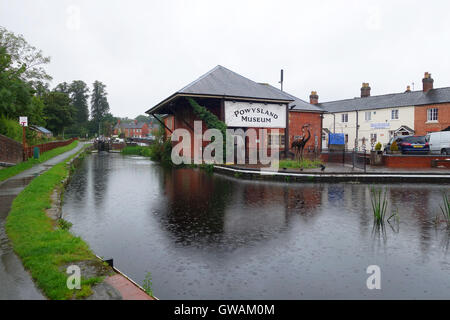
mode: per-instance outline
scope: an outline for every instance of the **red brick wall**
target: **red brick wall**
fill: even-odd
[[[23,149],[22,144],[21,144],[14,140],[2,135],[0,135],[0,162],[3,162],[16,164],[22,161],[23,157]]]
[[[149,128],[147,123],[144,123],[141,129],[141,137],[147,137],[149,133]]]
[[[414,129],[416,135],[425,135],[429,132],[436,131],[440,131],[450,126],[450,103],[443,103],[443,104],[420,106],[415,107]],[[427,123],[427,109],[431,108],[438,108],[438,123]]]
[[[436,159],[448,159],[448,156],[407,156],[397,155],[399,156],[391,155],[384,155],[383,160],[384,166],[392,168],[431,168],[431,160]],[[444,165],[449,168],[450,166],[448,163]]]
[[[311,133],[311,137],[305,146],[305,151],[309,149],[314,151],[315,143],[315,136],[317,136],[318,142],[318,150],[321,151],[321,115],[320,113],[306,112],[302,112],[290,111],[289,114],[289,141],[290,139],[289,148],[295,136],[299,136],[303,135],[302,130],[302,126],[306,124],[310,124],[309,129]]]

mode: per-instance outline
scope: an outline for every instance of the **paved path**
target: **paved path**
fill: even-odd
[[[55,157],[43,163],[37,165],[27,170],[0,183],[0,300],[11,299],[45,299],[44,295],[37,289],[29,273],[25,271],[21,261],[14,252],[5,231],[5,221],[14,199],[30,182],[34,177],[38,176],[56,164],[79,151],[85,144],[80,142],[76,148]]]

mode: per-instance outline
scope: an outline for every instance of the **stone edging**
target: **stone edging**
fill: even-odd
[[[346,182],[377,183],[403,183],[407,182],[422,183],[442,183],[450,184],[450,174],[423,174],[387,173],[303,173],[298,173],[290,171],[281,171],[275,172],[263,171],[256,169],[246,169],[229,166],[216,166],[214,166],[214,172],[232,175],[238,178],[265,180],[291,182],[327,182],[331,183]]]

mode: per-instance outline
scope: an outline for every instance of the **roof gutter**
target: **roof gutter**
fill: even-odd
[[[198,94],[194,94],[176,93],[171,96],[145,112],[145,113],[150,114],[155,114],[158,110],[169,102],[173,100],[178,97],[186,97],[209,98],[215,98],[220,99],[237,100],[252,101],[265,102],[281,104],[285,104],[294,101],[293,99],[289,100],[283,99],[285,100],[267,99],[263,98],[243,97],[236,96],[216,95]]]

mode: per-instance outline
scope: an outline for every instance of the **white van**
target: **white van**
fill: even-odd
[[[441,131],[437,132],[433,132],[429,133],[426,137],[430,147],[430,153],[450,154],[450,131]]]

